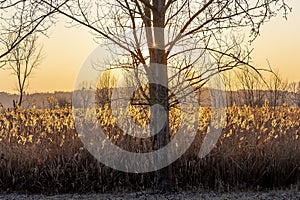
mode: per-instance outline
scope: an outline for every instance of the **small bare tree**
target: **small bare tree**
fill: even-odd
[[[228,98],[227,104],[228,106],[232,106],[235,102],[236,105],[238,102],[237,103],[235,97],[234,93],[235,94],[234,90],[236,90],[235,87],[235,83],[234,85],[235,79],[235,74],[230,71],[225,71],[227,72],[223,72],[222,75],[224,84],[227,94],[227,100]]]
[[[255,71],[249,68],[245,67],[240,70],[236,73],[236,79],[235,84],[236,82],[236,88],[239,88],[238,95],[241,99],[242,98],[244,104],[252,106],[262,106],[264,102],[265,95],[265,91],[263,90],[267,87],[265,87],[265,78],[261,75],[263,74],[259,74]]]
[[[17,89],[19,94],[19,98],[16,104],[20,107],[21,106],[23,101],[23,97],[29,84],[29,78],[32,74],[33,70],[37,68],[41,63],[43,57],[42,54],[42,46],[38,45],[37,41],[38,39],[37,35],[35,34],[30,36],[29,36],[22,41],[22,42],[15,46],[15,48],[8,54],[8,58],[9,62],[7,64],[7,68],[12,71],[13,75],[16,76],[17,80]],[[8,40],[7,45],[7,49],[9,49],[12,41]]]
[[[269,93],[268,98],[271,106],[275,107],[280,105],[286,101],[286,97],[288,82],[287,80],[283,79],[278,70],[271,74],[271,75],[269,79],[268,87],[269,89]]]
[[[73,97],[77,97],[72,99],[72,105],[76,107],[84,108],[88,108],[90,106],[89,103],[91,100],[91,96],[85,94],[90,94],[93,90],[91,82],[83,81],[79,83],[79,90],[77,90],[73,91]]]
[[[116,79],[112,72],[108,70],[108,71],[103,72],[99,82],[97,83],[96,94],[96,103],[100,106],[109,105],[112,93],[112,89],[115,85],[116,83]]]
[[[295,105],[299,107],[300,107],[300,82],[293,82],[289,84],[288,87],[288,91],[290,92],[290,96],[291,100],[293,103]]]

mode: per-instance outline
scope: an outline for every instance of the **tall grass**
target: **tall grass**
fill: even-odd
[[[227,123],[217,144],[210,154],[202,159],[197,157],[201,145],[206,132],[210,116],[209,108],[201,108],[199,116],[199,126],[195,141],[186,153],[173,164],[173,177],[174,187],[181,189],[189,189],[202,188],[223,190],[238,189],[253,189],[262,188],[285,187],[292,185],[299,185],[300,179],[300,108],[282,106],[275,109],[265,106],[261,108],[255,108],[246,106],[240,107],[233,107],[227,109]],[[120,172],[107,167],[97,161],[84,147],[75,129],[71,109],[66,107],[53,109],[5,110],[0,111],[0,190],[5,191],[37,192],[50,193],[79,192],[104,192],[153,189],[155,175],[153,173],[135,174]],[[122,130],[113,125],[114,121],[108,108],[98,109],[98,118],[109,138],[115,143],[126,150],[142,152],[151,149],[151,140],[140,140],[126,136]],[[173,132],[176,133],[176,118],[180,113],[174,111],[174,117],[170,120],[173,125]],[[137,121],[146,115],[142,113],[138,114],[132,111]]]

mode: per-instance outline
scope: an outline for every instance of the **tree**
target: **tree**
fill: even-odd
[[[42,3],[42,1],[38,0],[23,1],[21,0],[10,0],[4,1],[0,1],[0,60],[0,68],[4,66],[8,62],[7,57],[10,52],[14,49],[24,40],[28,37],[34,34],[46,34],[48,29],[52,24],[56,22],[55,15],[57,12],[56,8],[60,8],[68,1],[56,2],[59,4],[55,4],[55,8],[49,7]],[[7,41],[8,37],[10,41],[9,46]]]
[[[244,68],[237,72],[236,76],[237,78],[236,85],[237,83],[237,88],[241,89],[239,92],[239,96],[243,99],[243,103],[247,105],[254,106],[262,106],[264,102],[265,95],[264,88],[265,82],[264,78],[261,74],[257,74],[255,71],[248,68]]]
[[[85,26],[95,33],[98,39],[106,39],[123,51],[123,57],[127,56],[126,63],[119,60],[117,66],[132,70],[137,80],[142,76],[139,72],[144,69],[143,75],[151,82],[148,86],[149,95],[143,95],[149,106],[156,104],[162,105],[167,112],[176,104],[169,95],[168,83],[180,76],[186,79],[195,90],[201,88],[212,76],[224,71],[243,65],[253,68],[249,55],[249,51],[242,49],[236,41],[225,37],[226,33],[230,35],[236,30],[243,27],[250,28],[251,42],[258,36],[261,26],[277,13],[278,9],[282,10],[285,18],[290,9],[284,0],[206,0],[202,1],[190,0],[147,0],[101,1],[89,2],[73,0],[65,1],[54,1],[40,0],[39,2],[53,12],[57,12],[71,19],[73,23]],[[157,172],[157,182],[160,190],[168,190],[171,183],[171,168],[167,167]],[[168,119],[165,126],[154,138],[154,149],[159,149],[169,142],[170,138]],[[203,50],[211,55],[216,64],[209,66],[203,71],[199,70],[199,58],[203,57]],[[151,110],[154,119],[159,119],[155,110]],[[141,43],[140,36],[146,37],[146,43]],[[126,33],[130,29],[132,38],[128,38]],[[159,84],[155,84],[156,79],[160,80]],[[180,50],[174,52],[175,47]],[[170,68],[174,69],[171,74]],[[146,49],[146,54],[142,49]]]
[[[234,105],[234,103],[237,103],[234,97],[234,81],[233,81],[235,77],[233,73],[231,72],[233,71],[227,71],[222,73],[223,81],[226,89],[229,102],[227,102],[227,105],[230,106]]]
[[[96,93],[96,101],[99,106],[102,106],[109,105],[112,93],[112,89],[116,83],[116,79],[112,72],[110,71],[104,71],[106,72],[102,73],[102,76],[97,84]]]
[[[249,55],[250,52],[242,48],[231,38],[224,37],[242,27],[249,28],[252,42],[259,34],[260,27],[281,9],[285,18],[290,9],[284,0],[207,0],[202,1],[192,0],[137,0],[111,1],[105,0],[99,1],[57,0],[34,0],[30,1],[10,0],[0,2],[1,20],[2,27],[0,37],[1,45],[10,33],[16,33],[10,47],[5,49],[1,48],[0,58],[2,62],[7,62],[3,58],[29,36],[36,32],[44,33],[53,22],[55,14],[59,13],[72,20],[74,24],[82,25],[92,30],[98,39],[106,39],[123,50],[123,55],[128,57],[127,62],[118,62],[118,67],[126,67],[134,71],[136,80],[142,77],[139,69],[143,69],[148,80],[152,83],[159,79],[161,84],[148,84],[149,95],[143,94],[142,104],[145,99],[148,105],[161,104],[168,113],[171,106],[176,106],[176,101],[169,92],[168,83],[175,80],[180,76],[184,77],[196,91],[200,88],[214,75],[243,65],[253,68]],[[154,137],[154,148],[159,149],[170,141],[168,119],[164,128]],[[168,189],[171,182],[170,167],[157,171],[157,181],[161,190]],[[199,58],[203,57],[203,50],[214,58],[215,65],[207,66],[204,71],[199,70]],[[147,42],[142,44],[139,37],[144,34]],[[157,118],[159,113],[152,110],[153,119]],[[126,36],[126,30],[131,30],[131,39]],[[142,52],[142,46],[146,49],[148,53]],[[174,52],[175,47],[180,50]],[[180,80],[177,85],[181,85]],[[173,71],[169,72],[171,67]]]
[[[287,91],[286,90],[288,85],[288,81],[282,78],[278,70],[271,74],[271,75],[269,79],[268,87],[269,89],[269,96],[268,98],[270,102],[270,105],[274,107],[278,106],[281,104],[285,103],[287,95]]]
[[[90,106],[89,103],[91,100],[89,95],[86,95],[86,93],[90,93],[93,92],[92,84],[91,83],[86,81],[82,81],[79,86],[79,90],[77,90],[73,91],[72,105],[75,107],[86,108],[88,108]]]
[[[7,63],[8,69],[12,70],[14,76],[15,75],[17,79],[17,89],[19,93],[19,99],[17,103],[20,108],[21,106],[23,101],[23,97],[25,93],[29,83],[29,79],[34,69],[38,67],[40,65],[42,58],[42,47],[37,44],[37,40],[38,38],[36,34],[27,37],[20,43],[8,54],[8,58],[9,62]],[[7,49],[9,49],[11,45],[14,41],[8,40],[7,43]]]
[[[300,82],[293,82],[288,85],[288,90],[291,94],[290,97],[294,105],[298,106],[299,108],[300,106]]]

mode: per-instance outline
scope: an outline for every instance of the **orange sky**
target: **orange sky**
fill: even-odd
[[[64,19],[55,26],[51,28],[49,38],[42,38],[41,40],[44,46],[43,50],[46,56],[39,68],[33,72],[28,90],[29,93],[40,92],[47,92],[72,90],[78,72],[82,64],[88,56],[97,46],[88,30],[82,28],[78,29],[65,28]],[[293,11],[288,17],[288,21],[284,20],[280,15],[274,18],[262,27],[261,34],[256,40],[252,46],[254,48],[253,59],[256,64],[262,66],[267,66],[267,58],[270,62],[272,67],[279,69],[282,76],[289,79],[289,81],[296,81],[300,80],[300,5],[300,1],[295,1],[290,4],[293,6]],[[16,92],[16,77],[12,76],[9,71],[0,69],[0,91]]]

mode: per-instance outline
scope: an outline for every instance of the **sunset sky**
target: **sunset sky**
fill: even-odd
[[[33,72],[30,81],[28,92],[32,93],[37,92],[71,91],[80,68],[82,64],[88,56],[98,45],[93,40],[93,36],[89,33],[87,29],[81,28],[65,28],[66,24],[63,18],[56,26],[51,28],[49,32],[49,38],[40,38],[40,42],[44,45],[43,51],[46,56],[39,68]],[[254,48],[253,59],[256,64],[263,67],[267,66],[268,59],[272,67],[278,69],[283,77],[288,79],[290,82],[295,81],[300,81],[300,1],[294,1],[289,4],[294,8],[292,12],[288,17],[287,21],[279,15],[264,25],[261,29],[261,35],[255,41],[252,46]],[[9,70],[0,69],[0,91],[16,92],[16,77],[12,75]]]

